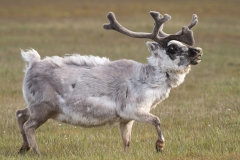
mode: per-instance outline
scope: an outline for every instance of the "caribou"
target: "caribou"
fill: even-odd
[[[103,25],[104,29],[109,30],[114,30],[133,38],[146,38],[152,40],[146,43],[147,47],[151,54],[146,65],[132,60],[120,59],[122,60],[111,61],[107,58],[102,58],[95,56],[84,56],[77,54],[70,55],[63,57],[55,56],[42,59],[36,50],[32,49],[25,51],[21,50],[22,59],[27,63],[22,88],[23,94],[27,107],[16,112],[17,121],[22,137],[23,143],[19,151],[20,154],[27,152],[31,148],[37,155],[41,155],[35,139],[35,130],[43,124],[49,119],[53,119],[62,122],[77,126],[86,127],[94,127],[109,124],[119,123],[120,134],[123,142],[124,150],[127,151],[130,146],[132,125],[135,121],[145,123],[152,124],[156,129],[158,138],[155,145],[157,152],[162,151],[165,144],[165,140],[160,125],[160,119],[156,116],[150,113],[158,104],[168,97],[171,89],[176,87],[182,83],[185,77],[189,72],[192,65],[199,64],[203,53],[201,48],[197,47],[193,47],[194,41],[192,28],[198,23],[198,17],[194,14],[189,25],[184,27],[178,32],[174,34],[168,34],[163,31],[163,26],[171,17],[166,14],[162,16],[159,12],[151,11],[150,14],[155,21],[152,33],[138,32],[134,32],[123,27],[117,20],[113,12],[109,12],[107,17],[111,23]]]

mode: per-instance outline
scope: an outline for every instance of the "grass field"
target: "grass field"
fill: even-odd
[[[166,160],[195,159],[211,160],[228,159],[240,159],[240,20],[240,1],[234,0],[204,0],[198,1],[182,0],[161,1],[105,0],[80,1],[75,0],[67,1],[46,0],[26,1],[0,0],[0,159],[6,160],[15,159],[40,159],[31,152],[21,156],[16,155],[22,143],[15,117],[15,111],[25,107],[21,89],[24,65],[20,55],[20,48],[24,49],[33,48],[37,50],[42,57],[54,55],[62,56],[67,53],[76,53],[108,57],[112,60],[124,58],[146,63],[146,58],[150,55],[145,45],[146,39],[133,39],[112,31],[105,31],[102,27],[103,23],[108,22],[106,15],[109,11],[113,11],[121,23],[131,30],[151,32],[153,27],[153,20],[149,14],[150,10],[158,11],[163,14],[167,13],[172,16],[172,20],[166,23],[164,30],[169,33],[177,32],[184,25],[188,24],[194,12],[199,16],[199,24],[193,29],[197,46],[202,47],[204,54],[200,65],[194,66],[182,85],[172,90],[169,98],[159,105],[152,113],[159,116],[166,141],[166,146],[164,152],[160,154],[155,153],[155,142],[157,138],[155,128],[150,125],[135,123],[133,129],[131,146],[128,153],[124,153],[121,140],[117,126],[111,128],[107,126],[86,129],[63,124],[55,121],[50,120],[36,131],[36,138],[42,155],[41,159],[87,159],[102,160],[124,159],[129,160],[162,159]]]

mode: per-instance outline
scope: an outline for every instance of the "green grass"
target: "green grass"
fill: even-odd
[[[128,153],[124,153],[121,140],[117,126],[111,128],[107,126],[86,129],[63,124],[50,120],[36,131],[36,138],[42,155],[41,159],[110,159],[137,159],[174,159],[205,159],[209,160],[216,159],[239,159],[240,155],[240,47],[240,1],[227,1],[223,0],[215,1],[192,1],[188,0],[180,1],[174,0],[168,1],[118,1],[98,0],[86,1],[61,1],[26,1],[0,0],[0,107],[0,159],[40,159],[31,152],[21,156],[16,154],[21,144],[21,138],[15,118],[15,111],[25,107],[21,89],[24,65],[21,59],[19,48],[25,49],[30,48],[36,49],[42,57],[54,55],[62,56],[67,53],[76,53],[108,57],[112,60],[124,58],[134,60],[145,63],[149,53],[145,45],[146,39],[133,39],[112,31],[105,31],[102,27],[103,23],[108,22],[106,15],[109,11],[113,11],[121,23],[129,29],[148,32],[152,31],[153,21],[149,14],[149,10],[156,10],[163,14],[168,12],[173,18],[166,24],[164,30],[172,34],[189,23],[192,14],[196,13],[199,17],[199,24],[193,29],[197,46],[202,47],[204,52],[201,63],[194,67],[181,86],[172,90],[169,98],[159,105],[152,113],[156,115],[161,119],[163,132],[166,140],[166,146],[163,154],[157,154],[155,150],[156,132],[153,126],[145,124],[135,123],[133,127],[131,148]]]

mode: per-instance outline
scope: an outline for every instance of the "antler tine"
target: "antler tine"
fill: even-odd
[[[121,33],[129,36],[135,38],[150,38],[151,40],[151,33],[138,32],[134,32],[129,30],[124,27],[117,21],[115,16],[113,12],[109,12],[107,16],[108,20],[109,18],[110,23],[109,24],[105,24],[104,23],[103,28],[107,30],[113,29],[111,30],[115,30]]]
[[[167,14],[163,14],[165,15],[163,17],[159,12],[151,11],[150,10],[150,15],[152,16],[155,21],[155,26],[152,34],[156,36],[156,37],[158,36],[162,37],[166,37],[169,35],[167,34],[162,31],[164,23],[172,18],[171,17],[171,16]]]
[[[193,28],[196,24],[197,26],[198,20],[198,18],[196,14],[193,14],[192,19],[189,25],[188,26],[189,29]],[[182,33],[182,32],[182,30],[180,31],[174,34],[179,35]]]
[[[188,26],[189,30],[190,29],[195,26],[198,22],[198,18],[196,14],[193,14],[192,19],[192,20]]]

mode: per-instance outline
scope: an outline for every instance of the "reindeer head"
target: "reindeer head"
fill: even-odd
[[[103,24],[104,29],[108,30],[112,29],[117,31],[128,36],[135,38],[147,38],[152,40],[156,42],[148,42],[147,45],[149,51],[153,53],[156,57],[159,52],[163,53],[170,58],[170,60],[179,66],[183,66],[194,65],[200,63],[202,54],[202,49],[198,47],[191,47],[194,43],[193,33],[190,29],[196,25],[198,21],[198,17],[194,14],[190,23],[187,27],[185,26],[178,32],[174,34],[167,34],[163,32],[163,24],[167,21],[171,19],[171,16],[165,14],[163,17],[159,12],[151,11],[150,14],[155,21],[154,28],[152,33],[136,32],[131,31],[125,28],[117,21],[115,16],[113,12],[109,12],[107,16],[111,24]]]
[[[170,64],[174,64],[180,66],[184,66],[195,65],[199,63],[200,63],[202,54],[202,49],[198,47],[192,47],[185,44],[181,42],[174,40],[170,40],[172,41],[169,41],[166,47],[162,47],[161,45],[155,42],[147,42],[146,44],[148,48],[148,50],[152,53],[152,57],[151,58],[157,59],[162,63],[166,64],[166,63]]]

